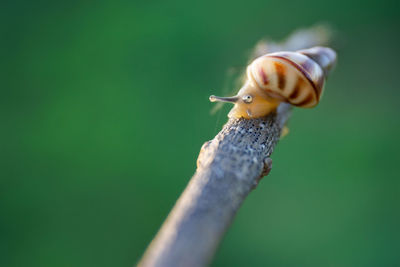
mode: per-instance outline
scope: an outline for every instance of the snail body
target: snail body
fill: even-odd
[[[224,97],[210,96],[210,101],[230,102],[236,104],[227,116],[232,117],[256,118],[264,116],[275,110],[281,102],[286,102],[298,107],[309,108],[316,106],[322,96],[325,80],[336,61],[336,54],[332,49],[325,47],[313,47],[313,48],[301,50],[293,52],[279,52],[264,55],[254,60],[247,68],[247,80],[236,96],[230,97]]]

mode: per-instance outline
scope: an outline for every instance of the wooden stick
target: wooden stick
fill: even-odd
[[[159,232],[149,246],[138,265],[142,267],[164,266],[205,266],[210,263],[224,234],[232,222],[236,212],[252,189],[256,187],[260,179],[271,167],[269,157],[280,138],[281,132],[291,113],[291,107],[287,104],[281,104],[275,113],[263,118],[255,119],[229,119],[222,129],[213,140],[205,143],[201,149],[197,163],[197,170],[161,228]],[[322,44],[324,40],[319,29],[313,28],[295,33],[284,44],[270,43],[261,43],[255,51],[255,56],[278,50],[295,50]]]

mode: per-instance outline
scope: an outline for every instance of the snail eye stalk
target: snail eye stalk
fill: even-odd
[[[225,102],[236,103],[238,101],[238,97],[237,96],[229,97],[220,97],[213,95],[212,94],[209,98],[210,101],[213,102]]]

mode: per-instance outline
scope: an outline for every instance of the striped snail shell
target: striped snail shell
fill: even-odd
[[[229,117],[257,118],[268,114],[276,109],[280,102],[286,102],[299,107],[309,108],[317,105],[323,92],[325,79],[334,65],[336,60],[336,54],[332,49],[325,47],[315,47],[307,49],[301,50],[294,52],[280,52],[267,54],[256,59],[247,67],[247,80],[236,96],[230,97],[222,97],[210,96],[210,101],[215,101],[230,102],[236,104],[229,114]]]

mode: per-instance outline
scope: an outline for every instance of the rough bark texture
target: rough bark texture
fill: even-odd
[[[270,156],[279,139],[282,129],[290,116],[291,107],[287,104],[281,104],[275,113],[263,118],[249,120],[245,119],[230,119],[214,139],[205,143],[201,149],[198,159],[198,167],[193,177],[139,263],[139,266],[205,266],[209,264],[224,234],[233,220],[236,212],[251,190],[256,187],[265,167],[264,160]],[[265,42],[260,44],[255,51],[254,56],[278,50],[296,50],[324,43],[328,37],[323,37],[324,32],[316,28],[296,32],[284,44],[269,43],[268,47]]]
[[[265,118],[249,120],[243,119],[230,119],[219,134],[213,140],[203,144],[198,160],[198,168],[184,192],[176,204],[142,261],[140,266],[204,266],[209,263],[223,235],[241,204],[249,193],[257,184],[264,167],[264,159],[270,155],[279,139],[280,133],[290,114],[290,107],[283,103],[278,109],[277,113],[272,114]]]

